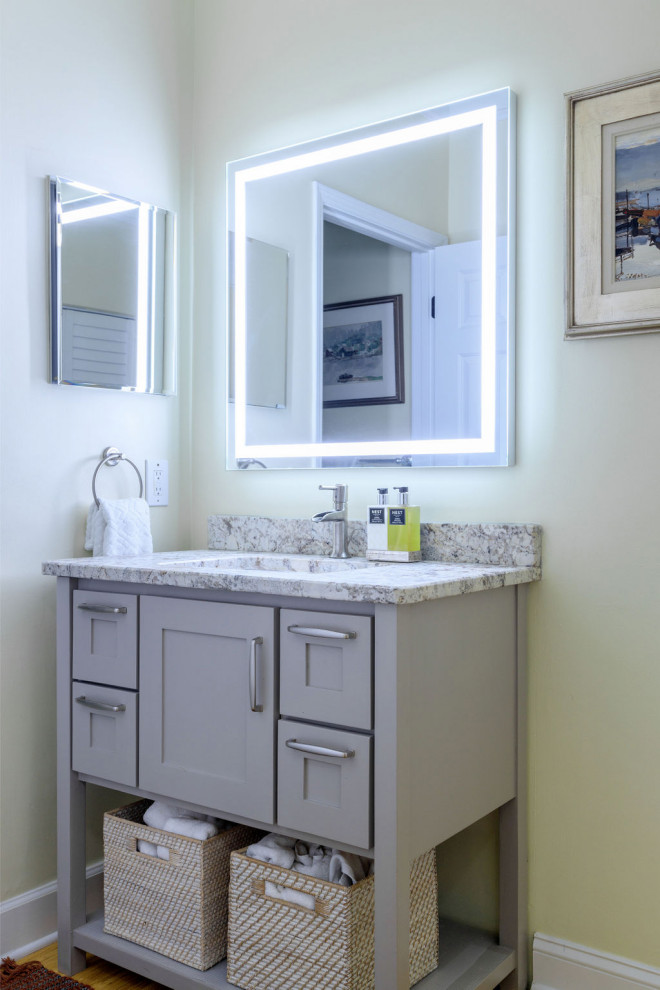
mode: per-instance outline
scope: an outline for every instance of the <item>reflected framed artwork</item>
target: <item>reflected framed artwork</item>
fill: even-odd
[[[327,408],[347,406],[404,403],[402,294],[324,305],[323,345],[323,406]]]
[[[660,331],[660,72],[569,94],[567,98],[567,211],[566,338],[574,338]]]

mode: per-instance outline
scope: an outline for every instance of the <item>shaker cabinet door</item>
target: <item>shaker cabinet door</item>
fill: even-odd
[[[274,815],[274,728],[275,708],[274,683],[274,612],[272,608],[141,596],[140,677],[139,786],[145,790],[202,805],[228,815],[232,813],[270,823]]]

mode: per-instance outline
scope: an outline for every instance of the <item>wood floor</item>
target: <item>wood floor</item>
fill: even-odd
[[[74,974],[74,978],[96,990],[143,990],[160,990],[161,985],[150,981],[110,963],[88,954],[87,959],[88,966],[79,973]],[[20,962],[38,960],[43,966],[52,971],[59,972],[57,964],[57,943],[52,943],[18,960]]]

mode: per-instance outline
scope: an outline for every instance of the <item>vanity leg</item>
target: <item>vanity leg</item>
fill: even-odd
[[[86,921],[85,818],[85,785],[72,773],[70,786],[58,790],[58,851],[57,855],[58,871],[57,909],[58,919],[58,968],[67,975],[74,975],[86,967],[86,953],[73,945],[73,931]]]
[[[377,606],[375,653],[375,732],[374,783],[375,861],[375,990],[409,990],[409,878],[410,868],[407,843],[410,806],[407,768],[408,748],[404,727],[408,724],[409,688],[405,663],[399,664],[398,659],[406,657],[406,649],[398,640],[402,633],[399,610],[386,606]]]
[[[71,769],[71,625],[73,581],[59,577],[57,581],[57,678],[56,692],[58,713],[57,752],[57,799],[58,939],[58,967],[65,974],[74,975],[86,967],[86,953],[73,946],[73,930],[86,921],[86,886],[85,823],[86,786]]]
[[[500,836],[500,942],[516,950],[517,967],[515,971],[501,983],[502,990],[524,990],[527,986],[528,961],[527,926],[527,785],[527,690],[526,641],[526,586],[517,586],[517,661],[516,714],[517,721],[516,772],[517,796],[501,808],[499,816]]]

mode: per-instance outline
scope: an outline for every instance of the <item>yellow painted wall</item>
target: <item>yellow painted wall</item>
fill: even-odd
[[[509,469],[429,469],[405,472],[405,479],[426,520],[539,522],[545,527],[544,581],[530,594],[530,928],[653,965],[660,966],[660,785],[660,606],[660,457],[658,453],[660,334],[566,343],[563,339],[564,93],[658,68],[657,0],[642,0],[628,9],[611,0],[558,0],[554,3],[420,0],[241,0],[196,0],[196,203],[193,526],[197,544],[205,538],[204,520],[211,511],[309,516],[326,504],[316,485],[335,479],[327,472],[224,472],[223,350],[224,162],[508,84],[519,95],[518,232],[517,465]],[[351,515],[361,518],[377,486],[402,482],[394,471],[345,470]]]
[[[47,175],[56,174],[174,210],[180,215],[182,242],[189,256],[189,231],[185,214],[190,183],[190,24],[188,0],[57,0],[4,0],[0,6],[2,110],[1,333],[1,505],[0,509],[2,802],[0,828],[2,899],[11,898],[55,879],[55,582],[40,575],[43,559],[82,555],[85,517],[92,498],[91,479],[105,446],[115,445],[141,468],[146,457],[167,458],[170,465],[170,506],[151,511],[155,549],[169,549],[189,542],[187,439],[189,399],[185,300],[190,298],[185,264],[180,279],[184,338],[178,397],[126,394],[110,390],[56,386],[49,383],[49,353]],[[137,482],[131,467],[100,471],[96,491],[109,498],[137,495]],[[92,787],[88,852],[91,860],[101,857],[100,810],[117,799]]]

